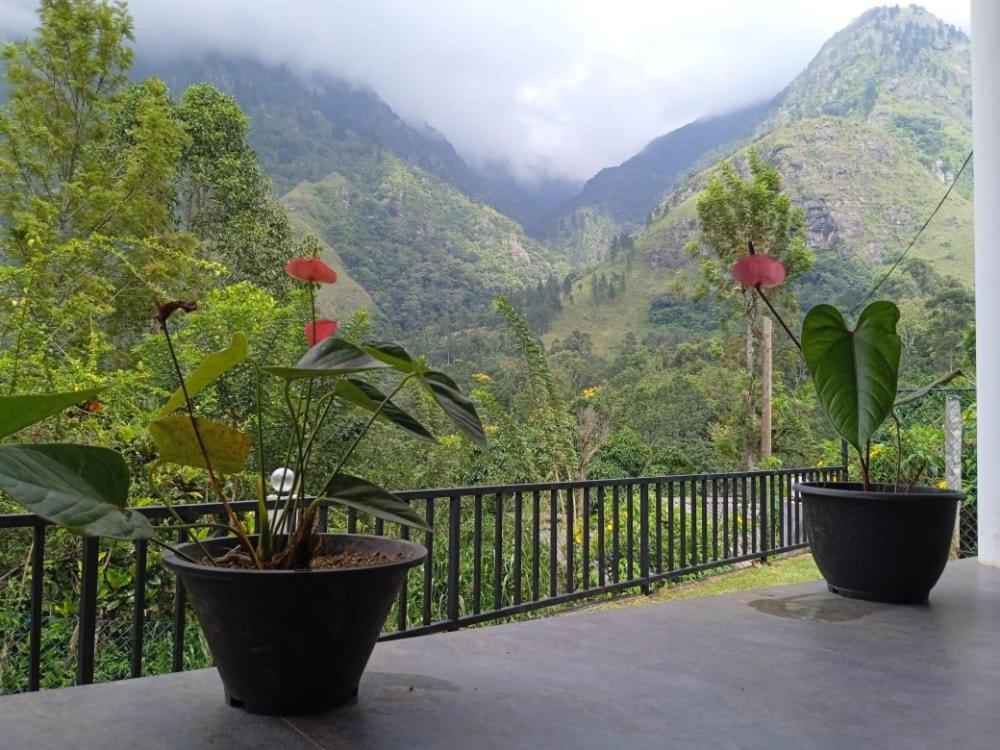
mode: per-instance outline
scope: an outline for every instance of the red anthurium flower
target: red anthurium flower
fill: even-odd
[[[758,254],[745,255],[735,265],[732,272],[735,279],[747,287],[759,287],[767,288],[774,287],[782,283],[786,276],[785,268],[781,262],[765,254]]]
[[[334,320],[324,319],[317,319],[314,323],[310,322],[305,324],[304,329],[307,342],[310,347],[321,341],[334,335],[338,328],[338,322]]]
[[[301,281],[328,284],[334,284],[337,280],[337,273],[316,256],[309,258],[295,258],[288,261],[285,268],[286,274]]]

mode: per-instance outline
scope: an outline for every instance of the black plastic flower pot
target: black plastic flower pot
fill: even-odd
[[[390,609],[410,567],[420,564],[428,554],[424,546],[404,540],[360,535],[321,535],[322,553],[333,554],[347,550],[383,553],[391,562],[366,567],[306,570],[250,570],[198,565],[169,552],[164,554],[164,564],[176,574],[186,589],[222,679],[227,702],[253,713],[286,715],[319,712],[356,701],[359,682]],[[217,557],[235,546],[232,538],[203,541],[210,554]],[[203,556],[197,544],[185,544],[179,549],[196,560]]]
[[[831,592],[852,598],[891,603],[923,603],[940,577],[949,556],[958,504],[965,496],[960,492],[918,486],[908,492],[892,492],[891,487],[879,486],[865,492],[859,483],[806,483],[795,484],[802,497],[806,530],[814,559]]]

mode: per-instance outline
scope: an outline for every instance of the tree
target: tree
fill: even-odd
[[[177,104],[177,115],[188,137],[179,165],[177,203],[180,228],[193,232],[203,243],[206,252],[226,265],[233,281],[251,280],[282,293],[285,286],[282,270],[291,246],[291,233],[287,217],[282,207],[272,196],[271,184],[260,168],[256,155],[248,143],[250,122],[233,97],[225,95],[208,83],[190,85]]]
[[[94,0],[42,0],[38,10],[39,24],[35,37],[3,47],[9,101],[0,115],[0,216],[0,288],[13,303],[0,309],[0,373],[13,393],[26,377],[45,377],[51,387],[51,361],[68,362],[93,375],[101,362],[127,363],[126,350],[150,320],[152,300],[197,297],[221,276],[263,282],[276,291],[290,240],[288,222],[246,141],[249,123],[235,102],[206,84],[194,86],[175,104],[163,82],[155,77],[133,85],[126,78],[132,59],[132,21],[123,4]]]
[[[813,262],[813,255],[806,245],[804,211],[792,206],[790,199],[782,192],[780,175],[774,167],[762,159],[756,150],[751,148],[747,156],[748,175],[745,179],[730,161],[721,162],[717,172],[711,176],[696,202],[700,235],[685,248],[691,256],[700,260],[701,280],[694,295],[699,298],[712,295],[739,308],[745,323],[745,368],[748,381],[746,400],[747,423],[743,432],[744,465],[749,468],[755,463],[755,446],[757,401],[754,378],[758,337],[758,307],[756,295],[745,289],[732,278],[731,269],[738,259],[745,255],[751,242],[756,252],[767,254],[783,262],[789,281],[809,269]],[[787,307],[792,301],[787,281],[778,294]]]
[[[10,358],[3,370],[10,378],[9,389],[15,389],[20,375],[37,365],[44,374],[46,358],[66,358],[87,349],[101,336],[121,337],[138,316],[149,318],[150,297],[172,294],[205,270],[196,264],[192,237],[171,231],[171,184],[187,136],[170,112],[164,86],[151,81],[149,96],[131,108],[128,128],[120,127],[127,86],[126,71],[131,62],[132,21],[122,6],[92,0],[42,0],[38,12],[40,24],[35,38],[4,46],[3,54],[8,84],[8,102],[0,116],[0,244],[11,266],[1,269],[0,281],[16,312],[0,311],[0,337],[11,343]]]

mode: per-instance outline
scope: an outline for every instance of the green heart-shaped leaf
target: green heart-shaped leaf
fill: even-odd
[[[422,516],[397,496],[363,479],[342,473],[334,476],[327,485],[321,497],[389,521],[426,531],[432,531]]]
[[[160,461],[199,468],[208,468],[189,415],[177,415],[154,420],[150,425],[150,431],[160,455]],[[243,469],[252,446],[252,441],[248,436],[236,429],[220,423],[199,419],[196,423],[214,472],[225,474],[238,473]]]
[[[372,413],[378,411],[381,405],[381,416],[384,420],[392,423],[420,439],[430,442],[436,442],[434,436],[413,417],[391,401],[385,402],[386,397],[379,389],[364,381],[349,378],[338,381],[334,390],[336,396],[365,410]]]
[[[389,364],[375,358],[358,347],[340,338],[332,337],[319,342],[304,355],[294,367],[264,367],[265,371],[287,380],[323,377],[388,368]]]
[[[0,396],[0,438],[6,437],[24,428],[75,405],[93,400],[104,388],[98,387],[80,391],[31,395]]]
[[[863,310],[854,329],[848,329],[840,312],[830,305],[820,305],[811,309],[803,321],[802,342],[804,357],[823,408],[838,433],[859,451],[863,451],[871,437],[892,411],[897,389],[901,342],[896,330],[899,314],[898,308],[891,302],[879,301],[871,304]]]
[[[231,344],[225,349],[208,355],[184,381],[188,396],[192,398],[217,380],[228,371],[245,360],[248,354],[248,342],[245,334],[238,332],[232,335]],[[179,387],[163,407],[156,413],[156,417],[166,416],[184,405],[184,391]]]
[[[105,448],[71,444],[56,443],[52,444],[15,444],[0,446],[0,489],[31,512],[74,533],[123,539],[149,539],[154,529],[142,513],[126,509],[129,484],[129,471],[126,462],[118,452]]]
[[[459,431],[471,438],[483,450],[489,449],[482,424],[474,405],[470,399],[464,395],[454,380],[442,372],[436,371],[426,371],[417,376],[434,400],[448,416]]]

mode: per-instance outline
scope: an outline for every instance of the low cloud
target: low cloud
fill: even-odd
[[[163,58],[207,53],[245,54],[307,70],[321,70],[373,87],[402,117],[438,128],[467,159],[508,161],[520,176],[551,175],[585,179],[601,168],[627,159],[651,139],[700,116],[720,112],[775,94],[806,65],[826,39],[874,3],[859,0],[813,3],[790,0],[704,0],[695,3],[588,0],[493,0],[487,1],[327,0],[132,0],[137,40],[144,57]],[[32,0],[0,0],[0,28],[6,36],[28,33],[35,23]],[[968,29],[968,0],[935,0],[924,5],[945,20]]]

